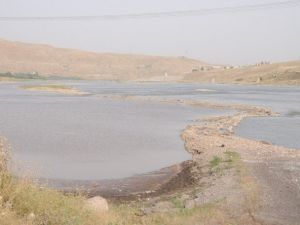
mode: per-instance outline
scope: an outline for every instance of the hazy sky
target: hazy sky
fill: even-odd
[[[179,56],[186,56],[200,59],[207,62],[216,63],[245,64],[265,60],[276,61],[300,59],[300,3],[299,5],[287,8],[281,8],[234,13],[230,13],[174,18],[159,18],[131,20],[101,21],[44,21],[16,22],[0,21],[0,38],[19,41],[38,43],[45,43],[61,47],[75,48],[100,52],[107,52],[130,53]],[[150,0],[37,0],[0,0],[0,16],[63,16],[117,14],[167,11],[178,10],[188,10],[252,4],[259,4],[281,0]]]

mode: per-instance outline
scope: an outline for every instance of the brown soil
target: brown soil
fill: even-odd
[[[190,71],[194,68],[206,64],[197,60],[190,59],[183,57],[170,57],[156,56],[136,55],[124,54],[102,53],[96,53],[78,50],[58,48],[47,45],[37,44],[32,44],[17,42],[13,42],[0,39],[0,62],[1,72],[22,73],[34,73],[45,77],[49,76],[64,77],[64,78],[73,77],[85,79],[108,80],[178,80],[185,73]]]
[[[37,74],[42,77],[54,77],[103,80],[150,81],[165,81],[188,82],[211,83],[247,84],[277,84],[300,85],[300,61],[295,61],[255,66],[255,65],[236,68],[225,68],[217,66],[212,66],[208,64],[197,60],[184,57],[169,57],[104,53],[95,53],[78,50],[58,48],[47,45],[37,44],[32,44],[2,40],[0,38],[0,61],[1,73],[11,72],[12,73],[22,73]]]
[[[239,84],[275,84],[300,85],[300,61],[289,61],[291,62],[274,63],[274,64],[254,66],[248,66],[239,68],[225,69],[221,68],[208,71],[200,71],[187,74],[183,79],[184,81],[188,82],[211,83],[216,83]]]

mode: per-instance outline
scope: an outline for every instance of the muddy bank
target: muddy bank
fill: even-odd
[[[107,180],[97,180],[91,181],[73,180],[45,179],[39,178],[37,181],[44,186],[49,186],[65,192],[80,192],[91,197],[100,195],[111,200],[120,201],[133,201],[146,198],[148,197],[159,196],[164,193],[166,193],[191,185],[193,178],[189,172],[193,165],[193,161],[185,161],[185,162],[148,173],[132,176],[127,178]]]

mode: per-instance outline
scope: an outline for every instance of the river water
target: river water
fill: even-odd
[[[109,99],[102,99],[93,95],[80,97],[59,95],[49,93],[24,91],[18,88],[19,84],[0,84],[0,135],[7,137],[12,147],[13,159],[20,169],[15,168],[17,173],[23,173],[27,170],[35,175],[47,178],[88,180],[118,178],[126,177],[136,174],[148,172],[190,159],[190,155],[184,150],[184,145],[180,137],[180,133],[186,126],[202,116],[221,114],[225,112],[192,107],[150,102],[113,100]]]
[[[119,178],[131,176],[135,174],[148,172],[177,163],[181,162],[190,158],[184,149],[183,143],[180,137],[180,132],[189,124],[203,116],[228,114],[233,112],[212,110],[189,106],[138,101],[125,101],[118,99],[100,98],[96,95],[129,95],[156,96],[173,99],[185,99],[202,100],[225,103],[239,103],[264,106],[282,114],[278,118],[252,118],[245,120],[237,130],[237,134],[242,136],[271,142],[278,145],[300,148],[299,134],[300,130],[300,87],[246,86],[224,85],[177,84],[97,82],[85,81],[64,81],[67,85],[72,85],[81,90],[91,92],[89,96],[67,96],[49,93],[24,91],[18,88],[19,84],[0,84],[0,135],[7,137],[12,147],[13,157],[19,167],[15,169],[17,174],[26,171],[34,171],[38,176],[48,178],[88,180]]]
[[[148,83],[141,84],[123,83],[111,83],[111,86],[102,82],[91,85],[79,84],[79,88],[93,93],[108,94],[112,93],[122,95],[161,96],[165,98],[176,99],[200,100],[223,103],[238,104],[243,104],[266,107],[275,112],[280,113],[280,116],[271,118],[269,117],[261,118],[249,118],[242,122],[236,131],[237,135],[248,138],[267,141],[277,145],[300,149],[300,87],[292,86],[270,86],[236,85],[214,84],[170,84]]]

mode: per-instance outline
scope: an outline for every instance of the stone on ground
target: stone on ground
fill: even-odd
[[[86,208],[93,210],[97,212],[107,212],[109,208],[108,209],[108,204],[106,200],[106,199],[102,198],[104,197],[99,196],[95,196],[95,197],[90,198],[86,200]]]

